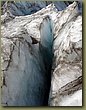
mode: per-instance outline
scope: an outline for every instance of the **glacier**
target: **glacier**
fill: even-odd
[[[3,13],[1,16],[1,36],[2,34],[1,43],[1,68],[2,72],[1,77],[2,78],[1,91],[2,96],[1,101],[2,106],[82,106],[82,18],[81,11],[79,11],[79,7],[78,7],[80,4],[76,2],[70,3],[65,3],[68,4],[64,6],[60,4],[65,4],[64,2],[59,2],[55,5],[54,3],[36,2],[38,3],[33,5],[38,5],[42,7],[39,11],[32,13],[31,12],[29,16],[28,14],[27,9],[27,4],[29,7],[34,4],[30,4],[20,2],[16,4],[11,2],[8,3],[3,5],[4,9],[3,8]],[[21,11],[18,7],[18,6],[23,7],[24,5],[25,9],[26,10]],[[10,4],[10,8],[8,7]],[[13,9],[15,9],[14,13]]]

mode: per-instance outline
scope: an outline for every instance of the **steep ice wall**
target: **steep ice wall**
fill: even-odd
[[[52,26],[52,24],[51,20],[49,16],[46,16],[43,20],[43,21],[40,26],[40,38],[41,36],[40,41],[39,48],[41,55],[43,58],[43,60],[46,72],[47,84],[46,82],[47,88],[47,95],[46,93],[47,103],[48,101],[50,88],[51,82],[51,74],[52,60],[53,55],[52,51],[53,41]]]
[[[52,41],[53,41],[51,28],[51,21],[49,17],[47,17],[44,15],[39,18],[39,14],[38,16],[37,14],[35,19],[33,14],[32,16],[27,16],[26,18],[18,17],[8,22],[3,23],[1,28],[2,30],[2,66],[3,76],[2,95],[2,104],[5,106],[39,106],[48,105],[48,100],[49,94],[51,73],[50,72],[51,68],[52,54]],[[53,8],[51,5],[50,9]],[[38,13],[43,13],[43,11]],[[46,29],[46,34],[45,32]],[[46,57],[45,55],[46,52]],[[28,19],[29,17],[29,21]],[[31,17],[31,21],[30,19]],[[48,64],[49,62],[49,66]]]
[[[82,104],[82,17],[78,12],[78,6],[76,2],[74,2],[74,3],[62,11],[57,11],[57,10],[53,4],[51,4],[48,6],[33,14],[25,16],[16,16],[5,14],[1,16],[1,32],[2,36],[1,41],[2,41],[1,46],[2,56],[1,54],[2,68],[2,105],[5,106],[37,106],[41,105],[58,106],[81,106]],[[49,95],[49,91],[50,89],[50,93]],[[51,68],[52,65],[52,70]],[[79,95],[80,97],[77,96]],[[49,101],[48,99],[49,96]]]
[[[49,16],[47,16],[43,19],[43,23],[42,21],[40,28],[40,35],[41,33],[40,37],[41,35],[40,42],[40,49],[43,56],[44,61],[47,68],[48,68],[48,66],[52,64],[52,56],[53,52],[52,54],[53,39],[52,28],[52,24],[51,20]],[[45,51],[46,49],[46,53]]]
[[[82,86],[82,15],[81,17],[78,13],[77,4],[75,1],[73,4],[66,8],[66,10],[62,11],[61,10],[57,16],[58,19],[56,19],[54,27],[54,36],[53,49],[54,55],[53,60],[52,71],[51,88],[49,101],[49,105],[52,106],[81,106],[82,104],[82,90],[81,92]],[[79,93],[79,97],[78,95]],[[74,98],[75,97],[77,98]]]

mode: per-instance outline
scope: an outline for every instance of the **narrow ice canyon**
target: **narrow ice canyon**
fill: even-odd
[[[16,4],[16,3],[9,2],[4,5],[5,9],[4,7],[3,13],[1,16],[1,36],[2,34],[1,43],[1,68],[2,72],[1,77],[2,78],[1,91],[2,96],[1,101],[2,106],[82,106],[82,16],[81,7],[79,10],[79,6],[81,6],[81,4],[76,2],[70,3],[58,2],[55,6],[54,3],[50,3],[41,2],[34,4],[33,5],[29,3],[28,5],[25,1],[23,5],[22,2]],[[34,13],[31,13],[32,8],[31,7],[31,5],[36,7],[36,12],[32,11]],[[23,6],[25,10],[18,10],[18,6]],[[30,12],[26,12],[27,8],[27,4],[30,9],[29,10]],[[65,5],[61,5],[61,3],[63,4]],[[40,9],[38,8],[40,5]],[[28,13],[32,14],[28,15]],[[17,15],[20,14],[19,16]]]

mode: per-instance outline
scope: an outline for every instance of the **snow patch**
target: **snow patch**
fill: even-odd
[[[68,96],[64,96],[62,99],[62,101],[58,104],[61,106],[82,106],[82,90],[79,90],[73,94]]]

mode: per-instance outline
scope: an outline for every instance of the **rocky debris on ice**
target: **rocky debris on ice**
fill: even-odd
[[[26,1],[18,1],[20,2],[13,1],[2,1],[1,4],[1,10],[2,14],[3,14],[8,11],[9,12],[13,15],[16,16],[20,16],[29,15],[34,13],[42,9],[43,8],[44,8],[48,5],[52,3],[53,3],[58,11],[64,10],[66,7],[72,3],[74,2],[72,1],[33,1],[35,2],[31,1],[33,2],[29,1],[30,2]],[[82,13],[82,2],[81,1],[77,1],[78,3],[78,9],[79,13]]]
[[[65,10],[59,11],[55,8],[54,4],[51,4],[37,12],[33,14],[24,16],[14,16],[11,12],[9,15],[5,13],[1,17],[1,36],[2,34],[1,43],[1,47],[2,55],[1,53],[2,79],[2,105],[5,106],[38,106],[42,105],[57,106],[81,106],[82,104],[82,17],[79,13],[78,10],[78,6],[76,2],[74,2],[74,3],[68,6]],[[51,66],[51,61],[52,63],[52,69]],[[50,73],[51,75],[51,80],[50,77]],[[49,91],[49,87],[50,89],[50,94]],[[51,82],[51,86],[50,88],[50,84]],[[48,98],[49,95],[49,100]]]
[[[74,3],[73,4],[66,8],[67,9],[58,13],[57,18],[55,22],[54,29],[54,35],[53,50],[54,54],[53,58],[52,73],[51,87],[50,94],[49,102],[50,106],[77,106],[82,105],[82,98],[80,98],[80,101],[77,94],[79,93],[79,96],[82,97],[82,92],[77,92],[82,89],[82,78],[81,79],[78,83],[73,81],[75,80],[79,80],[78,78],[83,76],[82,75],[82,17],[83,16],[79,15],[78,16],[77,5],[78,4]],[[76,93],[76,99],[74,98],[70,98],[75,96]],[[69,86],[66,88],[67,84]],[[60,94],[59,92],[60,89]],[[72,84],[71,86],[71,82]]]

